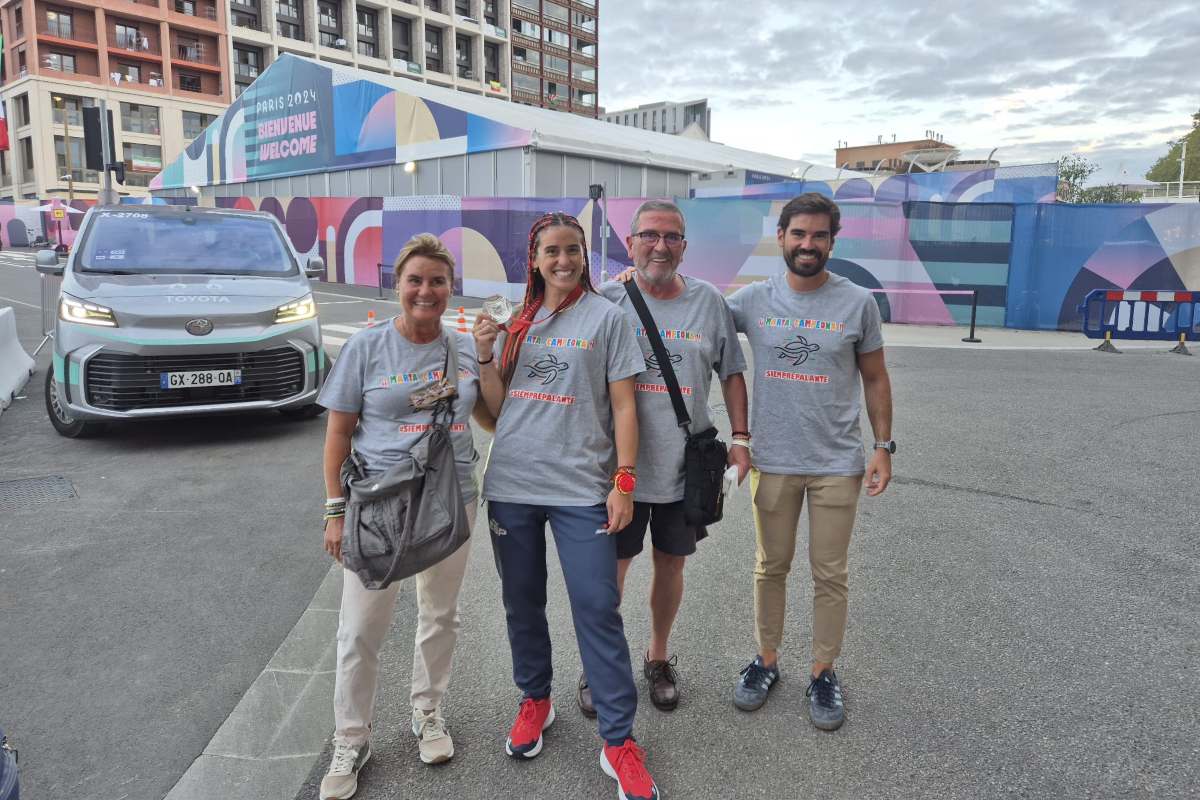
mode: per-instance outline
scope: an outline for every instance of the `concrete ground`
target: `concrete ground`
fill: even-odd
[[[1155,347],[1112,355],[1091,352],[1081,335],[980,330],[983,345],[959,346],[964,329],[887,327],[896,403],[896,480],[884,497],[863,500],[851,553],[852,611],[839,673],[846,689],[848,723],[832,735],[809,726],[804,693],[810,593],[803,548],[797,552],[781,681],[760,713],[738,713],[729,700],[737,672],[752,655],[753,528],[746,491],[738,493],[687,569],[688,591],[672,645],[679,656],[684,702],[674,714],[658,713],[643,696],[636,730],[665,798],[792,797],[1187,797],[1200,785],[1198,527],[1190,508],[1199,362]],[[267,415],[123,428],[102,439],[76,443],[55,436],[41,409],[40,370],[22,399],[0,417],[0,481],[58,473],[70,479],[78,497],[47,506],[3,509],[0,537],[0,721],[21,749],[25,792],[36,798],[315,797],[331,731],[329,670],[337,575],[321,552],[313,508],[319,496],[320,421],[290,425]],[[363,772],[359,798],[611,797],[613,783],[598,770],[596,730],[573,708],[578,662],[561,580],[552,564],[550,587],[559,716],[538,759],[520,764],[503,755],[503,740],[517,707],[497,581],[483,525],[477,526],[463,603],[464,627],[446,711],[457,746],[455,760],[436,769],[420,764],[406,721],[414,605],[411,589],[402,591],[385,657],[373,761]],[[14,304],[26,350],[38,340],[36,274],[15,261],[0,266],[0,304]],[[363,291],[334,287],[318,297],[332,338],[345,337],[373,307],[380,318],[395,312]],[[634,654],[646,646],[648,559],[642,556],[632,570],[624,618]]]

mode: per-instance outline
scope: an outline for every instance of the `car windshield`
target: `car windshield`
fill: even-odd
[[[161,215],[130,211],[105,211],[98,213],[81,246],[79,268],[85,271],[121,274],[212,274],[269,276],[295,274],[297,269],[277,227],[267,219],[228,214],[188,213]]]

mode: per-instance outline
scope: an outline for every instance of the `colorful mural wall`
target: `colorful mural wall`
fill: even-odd
[[[699,185],[692,193],[697,198],[734,196],[748,198],[787,199],[805,192],[817,192],[838,201],[910,202],[915,201],[968,203],[973,202],[998,203],[1054,203],[1057,185],[1057,162],[1039,164],[1006,166],[987,169],[881,176],[866,178],[858,176],[836,181],[794,180],[747,172],[745,185],[706,187]]]
[[[525,146],[530,142],[531,132],[412,95],[360,77],[360,73],[282,54],[217,119],[150,183],[150,189],[171,189],[199,185],[227,184],[342,169],[401,163],[411,160]]]
[[[842,230],[837,238],[830,269],[872,289],[893,290],[876,294],[886,319],[897,323],[966,324],[970,313],[970,297],[936,294],[936,290],[979,291],[979,324],[1028,329],[1079,330],[1077,306],[1091,289],[1200,290],[1200,204],[1081,205],[842,201]],[[578,216],[588,231],[593,278],[614,274],[630,263],[624,242],[640,199],[609,200],[608,263],[600,263],[600,208],[586,198],[466,198],[454,196],[340,197],[216,198],[218,206],[268,211],[280,219],[299,254],[324,258],[329,282],[391,287],[389,266],[406,239],[427,230],[441,236],[458,260],[457,291],[476,298],[499,292],[519,298],[524,286],[527,232],[534,219],[546,211],[563,210]],[[783,270],[774,232],[784,200],[722,198],[680,200],[688,222],[684,270],[727,291]],[[26,248],[38,234],[57,238],[52,209],[59,201],[0,203],[0,245]],[[83,215],[69,212],[62,221],[63,239],[71,243]],[[91,201],[74,201],[73,208],[85,210]]]

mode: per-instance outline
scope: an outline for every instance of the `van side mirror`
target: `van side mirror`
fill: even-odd
[[[316,279],[325,277],[326,273],[326,266],[324,261],[320,256],[309,257],[306,265],[305,272],[306,277],[310,279]]]
[[[40,273],[55,276],[62,276],[64,272],[64,266],[60,264],[58,255],[53,249],[43,249],[38,251],[35,257],[36,270]]]

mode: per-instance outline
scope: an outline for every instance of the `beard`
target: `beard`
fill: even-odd
[[[805,250],[797,248],[790,253],[784,253],[785,263],[790,272],[800,277],[808,278],[817,275],[825,268],[830,256],[815,250]],[[799,263],[799,257],[803,255],[812,255],[816,257],[816,261],[810,264]]]
[[[634,264],[639,276],[645,283],[655,286],[666,286],[672,283],[676,276],[678,267],[669,267],[662,263],[656,264],[648,261],[643,265]]]

